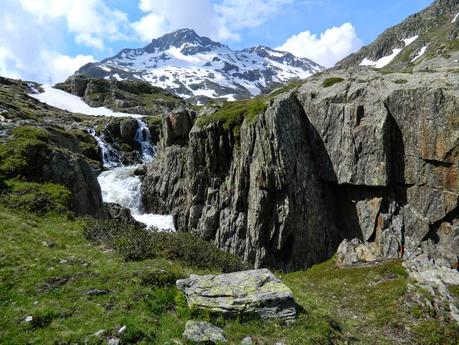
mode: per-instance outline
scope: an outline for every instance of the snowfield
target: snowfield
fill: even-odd
[[[377,68],[377,69],[382,68],[386,66],[392,62],[403,50],[404,49],[396,48],[398,49],[393,49],[392,54],[391,54],[387,56],[383,57],[376,61],[373,61],[367,58],[364,58],[362,62],[361,61],[360,66],[367,66]],[[417,35],[410,38],[405,39],[401,40],[405,43],[405,48],[414,42],[419,36]]]
[[[53,88],[51,85],[42,85],[44,92],[40,93],[31,93],[30,96],[42,102],[59,109],[71,112],[94,116],[126,117],[142,118],[143,115],[115,112],[107,108],[103,107],[94,108],[85,103],[81,98],[58,89]]]
[[[427,45],[423,47],[422,47],[418,54],[410,61],[413,62],[415,61],[424,55],[428,47]]]

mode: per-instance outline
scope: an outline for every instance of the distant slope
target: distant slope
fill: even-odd
[[[303,79],[325,68],[310,60],[296,57],[289,53],[277,51],[270,48],[261,46],[238,51],[234,51],[222,44],[200,36],[190,29],[182,29],[153,40],[150,44],[143,48],[137,49],[125,49],[113,57],[109,58],[97,63],[91,63],[82,67],[76,74],[105,79],[130,80],[146,81],[155,86],[163,88],[185,98],[193,97],[198,100],[223,97],[229,100],[246,98],[260,94],[290,80]]]
[[[371,44],[337,63],[336,67],[367,66],[378,68],[385,68],[397,71],[410,70],[421,70],[459,68],[458,62],[459,58],[459,0],[436,0],[426,9],[409,17],[400,24],[386,30]]]

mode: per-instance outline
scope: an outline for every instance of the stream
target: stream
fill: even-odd
[[[98,176],[98,181],[101,188],[103,201],[110,203],[115,203],[127,208],[131,211],[132,216],[138,221],[144,224],[149,228],[153,227],[162,230],[175,230],[172,216],[166,215],[149,214],[144,212],[141,200],[141,178],[133,173],[139,166],[152,162],[155,155],[155,148],[151,141],[151,136],[147,125],[141,119],[137,119],[138,127],[135,138],[140,148],[142,164],[124,166],[121,162],[118,151],[107,143],[102,136],[97,136],[94,130],[87,130],[96,140],[101,150],[101,154],[104,167],[108,169]]]

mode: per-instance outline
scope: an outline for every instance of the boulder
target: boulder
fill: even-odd
[[[279,319],[285,321],[293,321],[296,316],[295,304],[291,290],[279,279],[274,276],[268,269],[254,270],[217,275],[206,275],[204,276],[192,275],[187,279],[179,280],[176,283],[177,287],[185,293],[187,300],[189,306],[205,309],[214,312],[218,312],[232,316],[244,314],[254,314],[259,316],[264,319]]]
[[[336,255],[336,265],[340,267],[345,266],[349,266],[360,262],[365,263],[375,262],[379,259],[381,259],[378,248],[372,243],[364,242],[358,239],[354,239],[350,241],[345,240],[339,245]]]
[[[207,322],[191,321],[186,322],[185,330],[183,336],[186,340],[191,341],[197,343],[202,343],[206,344],[211,343],[213,344],[226,343],[227,339],[225,338],[223,330]]]
[[[143,228],[144,226],[145,225],[139,222],[132,216],[131,211],[127,208],[115,203],[104,203],[104,205],[107,211],[109,218],[121,221],[125,223],[132,224]]]

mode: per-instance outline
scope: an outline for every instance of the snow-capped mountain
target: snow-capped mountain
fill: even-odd
[[[207,38],[197,35],[195,31],[188,29],[183,29],[165,35],[153,41],[144,48],[136,49],[124,49],[115,56],[96,63],[87,64],[77,71],[77,75],[83,74],[92,77],[123,80],[142,80],[186,98],[194,97],[197,101],[204,98],[226,98],[230,100],[251,97],[273,88],[282,83],[296,79],[303,79],[325,68],[308,59],[298,58],[289,53],[274,50],[267,47],[260,46],[239,51],[234,51],[227,46]]]

